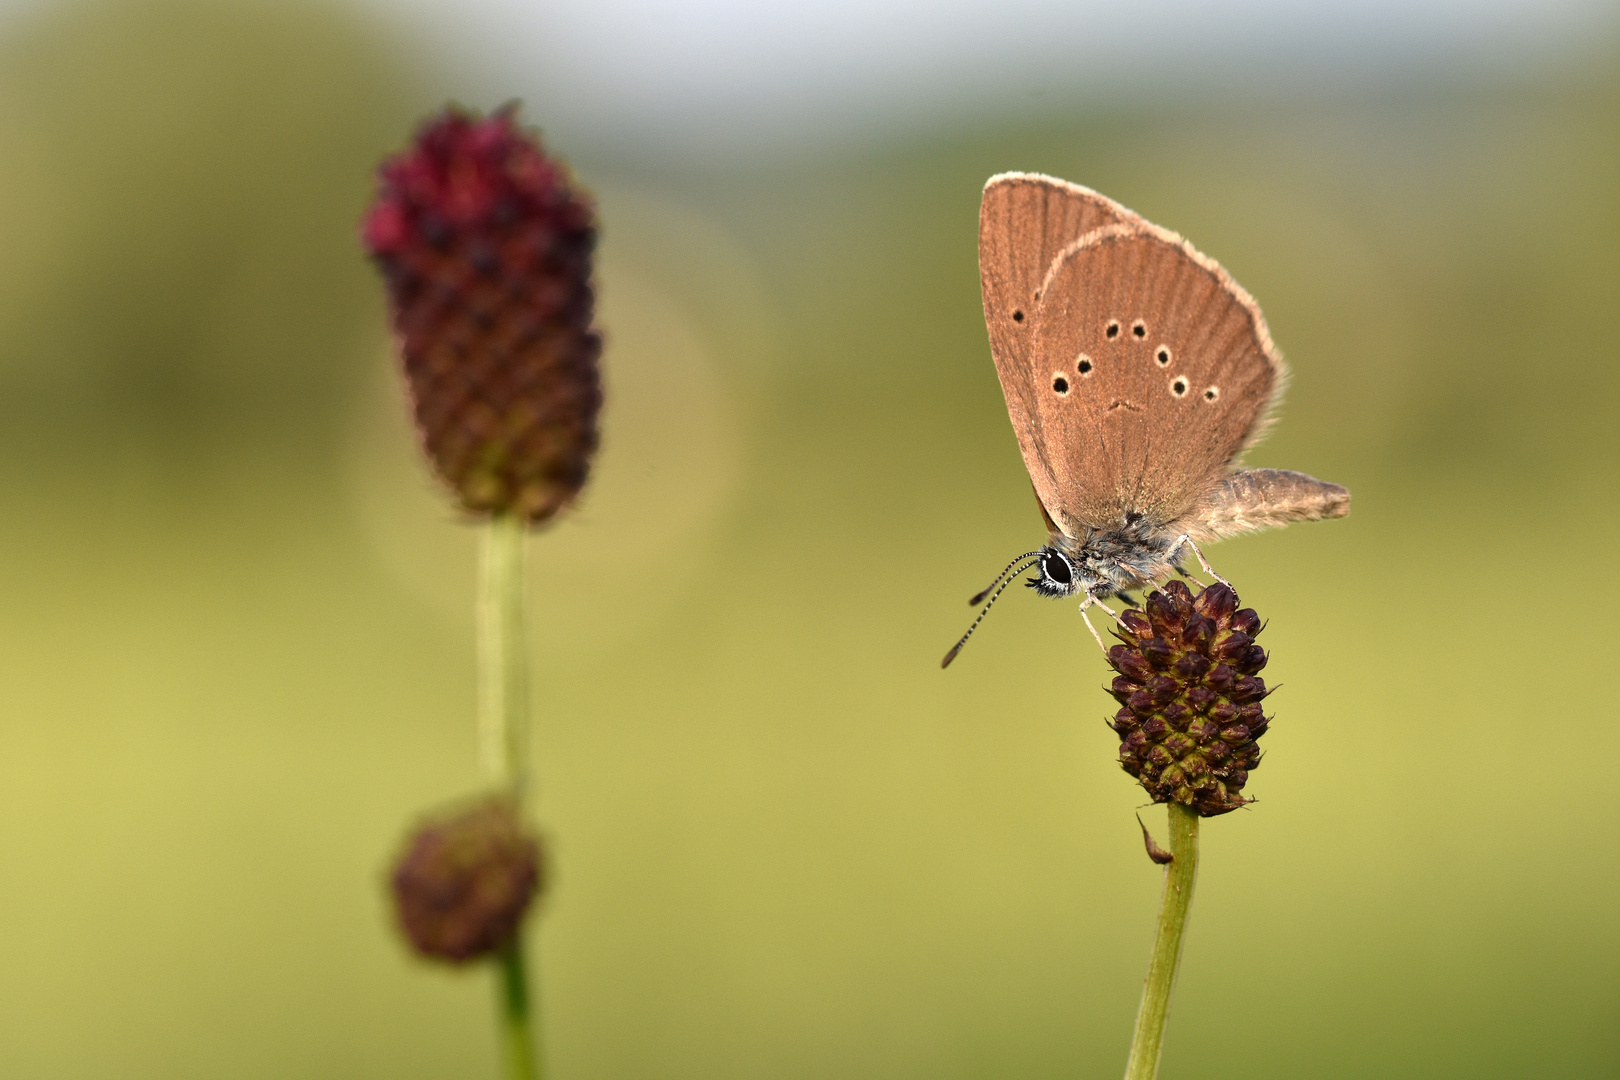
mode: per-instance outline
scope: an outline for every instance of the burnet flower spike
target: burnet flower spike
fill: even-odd
[[[512,938],[532,901],[543,889],[541,850],[510,800],[497,796],[425,821],[409,839],[391,880],[400,927],[419,954],[459,963],[491,955]]]
[[[1216,583],[1194,595],[1182,581],[1173,581],[1148,597],[1142,608],[1122,612],[1116,634],[1124,643],[1109,650],[1109,663],[1118,673],[1109,689],[1122,706],[1109,724],[1120,737],[1120,760],[1124,769],[1138,780],[1156,802],[1176,802],[1206,817],[1224,814],[1249,802],[1240,794],[1261,757],[1256,741],[1269,726],[1261,704],[1268,692],[1259,674],[1268,656],[1254,641],[1261,627],[1253,609],[1238,609],[1238,596],[1228,584]]]
[[[378,194],[363,223],[363,240],[388,285],[391,316],[424,452],[467,512],[480,515],[516,514],[530,524],[544,522],[569,505],[584,485],[598,440],[597,417],[602,398],[599,364],[602,340],[594,327],[592,258],[596,235],[594,209],[560,162],[546,155],[537,137],[518,126],[513,107],[480,119],[453,108],[422,126],[411,148],[380,167]]]
[[[1152,1080],[1157,1074],[1170,998],[1175,982],[1199,862],[1198,837],[1200,819],[1226,814],[1253,801],[1242,793],[1261,758],[1257,741],[1270,725],[1262,704],[1269,692],[1259,674],[1269,660],[1255,640],[1263,626],[1253,609],[1240,608],[1238,594],[1222,580],[1194,592],[1183,581],[1173,580],[1118,617],[1114,633],[1122,643],[1108,650],[1108,663],[1118,673],[1108,688],[1121,707],[1107,723],[1120,738],[1119,761],[1157,803],[1167,804],[1170,849],[1161,849],[1143,825],[1143,838],[1149,859],[1165,868],[1164,893],[1125,1075],[1128,1080]]]
[[[452,106],[420,127],[410,147],[379,167],[377,195],[361,223],[362,242],[384,277],[392,326],[422,449],[464,513],[481,522],[484,544],[479,600],[479,742],[494,796],[433,820],[413,834],[391,878],[399,924],[420,955],[458,963],[487,957],[498,961],[508,1076],[522,1080],[540,1075],[523,944],[523,920],[541,883],[544,861],[523,809],[532,796],[528,755],[523,565],[525,532],[553,519],[580,496],[598,443],[601,338],[594,324],[593,255],[597,228],[592,201],[507,106],[483,118]]]

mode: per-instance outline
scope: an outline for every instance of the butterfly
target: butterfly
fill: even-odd
[[[1047,545],[1018,557],[972,603],[990,600],[941,665],[949,664],[1007,585],[1026,569],[1038,570],[1030,585],[1043,597],[1082,597],[1081,612],[1133,590],[1148,590],[1180,570],[1189,552],[1218,581],[1197,544],[1298,521],[1343,517],[1349,510],[1349,490],[1296,471],[1238,468],[1240,455],[1262,435],[1287,372],[1256,303],[1221,267],[1181,238],[1088,188],[1039,174],[1006,173],[988,180],[981,203],[979,249],[983,302],[991,350],[1012,424],[1049,536]]]

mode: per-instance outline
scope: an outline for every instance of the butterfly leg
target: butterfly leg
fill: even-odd
[[[1088,594],[1080,606],[1079,610],[1083,620],[1106,657],[1108,648],[1086,614],[1088,608],[1094,605],[1108,609],[1092,596]]]
[[[1191,549],[1203,570],[1218,582],[1229,587],[1231,584],[1214,571],[1198,547],[1192,540],[1189,535],[1184,533],[1177,539],[1168,552],[1167,557],[1171,562],[1175,563],[1175,555],[1184,544]]]

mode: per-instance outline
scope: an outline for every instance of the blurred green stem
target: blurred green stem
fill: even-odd
[[[485,528],[479,619],[480,747],[484,769],[497,786],[509,789],[520,805],[528,797],[527,740],[527,689],[524,623],[524,523],[518,515],[505,514],[494,517]]]
[[[1174,987],[1197,870],[1199,817],[1195,811],[1172,802],[1168,804],[1171,862],[1166,868],[1163,900],[1124,1080],[1153,1080],[1157,1075],[1170,999]]]
[[[505,514],[494,517],[485,527],[479,609],[479,739],[483,767],[496,786],[508,790],[520,810],[529,796],[527,678],[524,620],[524,521],[517,515]],[[539,1080],[542,1073],[536,1042],[521,932],[502,950],[498,962],[500,1024],[509,1080]]]
[[[530,1022],[530,999],[521,931],[502,951],[499,958],[500,999],[499,1004],[502,1037],[508,1076],[511,1080],[539,1080],[542,1071]]]

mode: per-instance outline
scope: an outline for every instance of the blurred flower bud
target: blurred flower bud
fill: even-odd
[[[1116,632],[1126,643],[1109,650],[1109,663],[1119,674],[1109,688],[1123,707],[1110,723],[1121,738],[1120,759],[1125,770],[1135,776],[1156,802],[1179,802],[1207,817],[1225,813],[1249,802],[1240,794],[1260,756],[1256,741],[1269,722],[1258,704],[1268,692],[1256,673],[1266,664],[1266,653],[1252,641],[1261,624],[1252,609],[1238,609],[1238,596],[1229,586],[1217,583],[1195,595],[1179,580],[1149,596],[1141,611],[1126,611]]]
[[[516,513],[532,524],[545,521],[572,502],[585,482],[598,439],[596,423],[602,396],[599,370],[600,338],[593,326],[592,256],[595,240],[594,209],[560,162],[544,153],[537,136],[517,126],[512,106],[481,119],[452,107],[420,128],[411,147],[379,168],[377,196],[362,222],[362,241],[385,277],[394,327],[424,451],[466,510],[478,514]]]
[[[417,828],[393,871],[391,882],[399,924],[412,945],[422,955],[460,963],[491,954],[511,939],[541,885],[542,856],[537,840],[524,829],[512,801],[501,796],[452,811]]]

